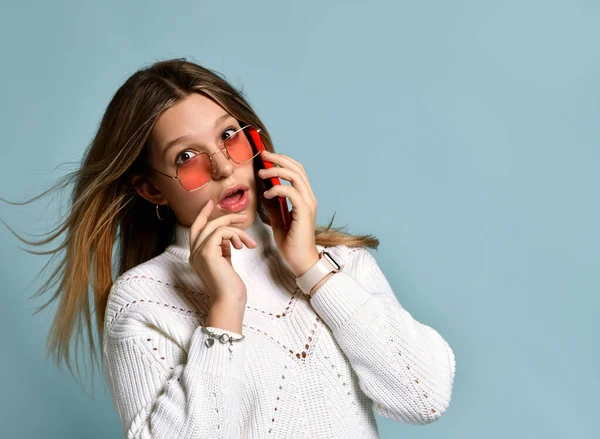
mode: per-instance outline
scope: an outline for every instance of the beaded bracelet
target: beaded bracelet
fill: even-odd
[[[208,330],[206,327],[202,327],[202,331],[210,337],[205,340],[206,347],[212,347],[217,338],[222,344],[229,343],[228,349],[230,353],[230,358],[233,354],[233,342],[242,341],[246,337],[242,334],[241,338],[232,338],[228,333],[217,334]]]

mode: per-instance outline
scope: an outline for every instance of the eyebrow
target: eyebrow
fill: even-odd
[[[164,157],[166,157],[168,152],[171,148],[179,143],[186,141],[191,140],[191,137],[187,135],[184,135],[179,137],[168,142],[165,147],[163,154]],[[232,116],[228,113],[225,113],[215,120],[214,127],[215,128],[223,122]]]

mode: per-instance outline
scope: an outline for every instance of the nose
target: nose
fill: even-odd
[[[228,154],[224,146],[219,150],[212,154],[213,174],[214,179],[226,177],[230,175],[234,169],[233,162],[229,159]]]

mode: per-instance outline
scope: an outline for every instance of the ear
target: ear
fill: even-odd
[[[131,182],[134,187],[136,191],[139,195],[153,204],[166,204],[166,198],[162,192],[147,178],[143,177],[139,175],[137,175],[132,178]]]

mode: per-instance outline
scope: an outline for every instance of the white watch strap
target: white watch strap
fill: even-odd
[[[296,283],[304,294],[309,295],[311,289],[320,281],[331,272],[336,272],[340,270],[340,266],[335,261],[328,252],[322,250],[320,253],[320,259],[302,275],[296,279]]]

